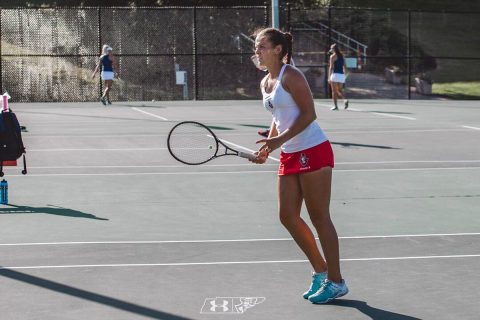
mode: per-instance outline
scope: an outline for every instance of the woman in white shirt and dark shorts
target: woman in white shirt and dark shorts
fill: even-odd
[[[334,158],[332,148],[325,134],[316,121],[316,116],[312,94],[305,77],[300,70],[290,65],[292,42],[292,35],[273,28],[268,28],[256,32],[255,55],[261,67],[268,69],[268,73],[261,82],[264,107],[272,113],[273,119],[268,137],[257,142],[262,143],[254,163],[263,164],[273,150],[281,148],[280,162],[278,173],[279,216],[282,223],[308,258],[314,270],[310,288],[302,296],[314,303],[326,303],[348,293],[348,289],[341,275],[340,266],[338,236],[330,217],[329,206],[330,202],[332,170],[334,166]],[[320,253],[313,233],[300,215],[303,200],[305,202],[311,221],[318,234],[325,258]]]

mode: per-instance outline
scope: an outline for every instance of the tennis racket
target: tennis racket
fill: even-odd
[[[168,135],[167,143],[168,149],[171,155],[180,162],[189,165],[200,165],[219,157],[230,155],[237,156],[253,160],[256,158],[255,154],[238,151],[224,144],[213,132],[210,128],[200,123],[192,121],[186,121],[177,124],[172,128]]]

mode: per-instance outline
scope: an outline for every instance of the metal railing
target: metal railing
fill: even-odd
[[[292,25],[292,28],[296,31],[313,31],[318,32],[324,36],[329,37],[327,36],[331,35],[331,41],[336,43],[343,47],[343,51],[344,49],[351,50],[361,55],[365,65],[367,61],[367,52],[368,46],[339,31],[336,30],[323,23],[319,22],[314,22],[311,21],[307,22],[302,22]]]

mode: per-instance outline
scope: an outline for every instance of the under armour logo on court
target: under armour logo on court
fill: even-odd
[[[226,312],[230,309],[227,306],[229,305],[229,301],[225,300],[222,301],[222,304],[218,305],[216,304],[216,300],[211,300],[210,303],[211,304],[210,311],[214,312],[218,311],[215,309],[220,308],[222,308],[222,312]]]
[[[253,307],[265,301],[267,299],[264,297],[217,297],[215,298],[207,298],[205,301],[200,313],[204,314],[209,313],[238,314],[242,314],[248,309]]]

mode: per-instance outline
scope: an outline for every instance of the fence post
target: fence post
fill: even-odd
[[[329,57],[327,53],[329,50],[332,41],[331,22],[331,6],[328,6],[327,10],[328,16],[328,23],[327,21],[328,29],[328,42],[326,43],[325,52],[325,78],[324,82],[325,90],[325,96],[326,98],[330,98],[330,94],[328,78],[329,77],[328,73],[329,63]]]
[[[197,12],[197,8],[195,5],[193,8],[193,26],[192,30],[193,44],[193,92],[193,98],[194,100],[198,100],[198,69],[197,48],[197,17],[196,19]]]
[[[412,99],[411,98],[411,47],[411,10],[408,10],[408,16],[407,20],[408,26],[407,41],[408,39],[407,46],[407,73],[408,81],[407,79],[408,91],[408,100]]]
[[[99,7],[98,10],[98,42],[99,40],[98,47],[98,53],[99,51],[102,55],[102,45],[101,26],[102,22],[101,17],[101,7]],[[102,97],[103,93],[103,84],[101,80],[99,82],[99,89],[100,97]],[[98,62],[97,60],[96,63]],[[100,71],[101,73],[101,70]]]
[[[273,0],[271,1],[272,5],[272,27],[275,28],[280,29],[280,25],[279,20],[280,20],[279,13],[279,0]]]
[[[268,2],[264,2],[265,9],[264,14],[264,26],[267,27],[269,26],[269,7]]]
[[[286,28],[288,32],[291,32],[291,5],[288,1],[286,5],[287,7],[287,17]]]
[[[2,10],[0,7],[0,88],[1,92],[0,93],[3,93],[3,81],[2,64],[2,53],[1,48],[2,48],[1,44],[2,34]]]

